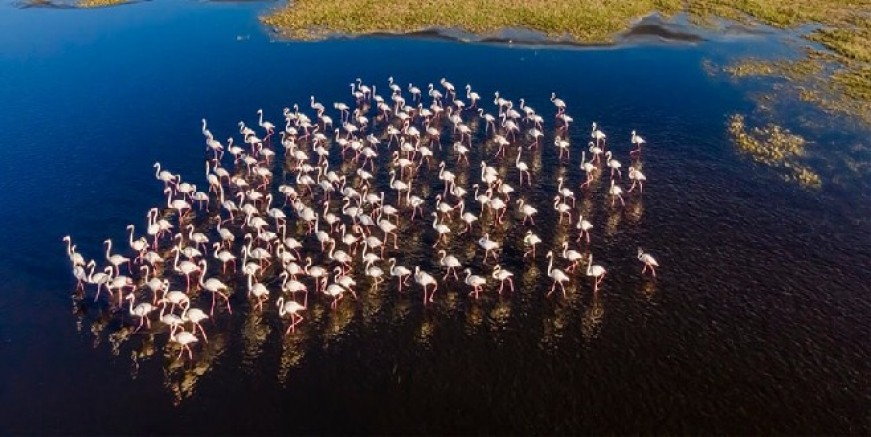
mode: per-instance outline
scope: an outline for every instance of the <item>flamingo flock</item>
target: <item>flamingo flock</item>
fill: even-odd
[[[535,223],[539,214],[557,214],[555,226],[576,237],[552,241],[546,253],[550,297],[557,289],[566,298],[566,284],[588,280],[593,293],[598,293],[608,271],[594,262],[591,240],[596,228],[576,205],[577,199],[595,199],[600,178],[608,178],[607,194],[601,203],[612,209],[624,207],[627,196],[641,196],[647,179],[641,171],[642,147],[648,143],[633,130],[630,139],[628,178],[632,185],[625,191],[622,167],[600,126],[593,122],[588,139],[571,138],[567,104],[553,93],[553,150],[544,141],[546,120],[522,98],[517,105],[495,92],[493,113],[486,113],[481,96],[465,85],[465,102],[446,78],[422,88],[408,84],[408,98],[391,76],[385,97],[359,79],[350,84],[352,102],[319,103],[312,95],[307,110],[295,105],[283,109],[284,124],[265,121],[263,110],[257,110],[259,132],[240,120],[238,132],[221,143],[202,120],[207,191],[154,163],[153,169],[167,201],[147,211],[145,233],[137,236],[135,225],[128,225],[127,248],[105,239],[103,267],[79,253],[70,236],[63,237],[79,295],[92,285],[96,302],[104,289],[110,305],[137,330],[166,329],[179,354],[193,358],[192,346],[209,340],[203,325],[231,314],[245,297],[250,311],[270,312],[287,321],[286,335],[295,332],[318,295],[334,310],[344,300],[357,300],[357,287],[364,283],[375,288],[395,282],[397,294],[421,293],[424,307],[435,302],[440,287],[466,288],[468,299],[479,299],[490,287],[507,300],[515,290],[514,273],[504,267],[504,253],[521,247],[523,263],[538,263],[536,248],[558,232]],[[541,155],[554,153],[561,168],[577,166],[586,176],[578,182],[559,175],[551,204],[533,204],[536,191],[546,190],[547,174],[540,169]],[[438,273],[421,265],[405,265],[408,250],[423,250],[442,271]],[[636,256],[642,265],[641,274],[656,278],[657,259],[639,247]],[[336,121],[326,113],[328,106],[338,111]]]

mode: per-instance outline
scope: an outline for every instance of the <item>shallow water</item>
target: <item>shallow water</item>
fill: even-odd
[[[585,432],[868,433],[871,429],[868,325],[871,320],[871,248],[867,175],[846,173],[847,184],[824,184],[821,192],[804,190],[734,152],[724,130],[727,115],[752,109],[744,87],[706,75],[702,60],[788,51],[765,35],[693,44],[646,43],[598,49],[526,48],[420,39],[366,38],[309,43],[274,42],[255,20],[263,4],[152,2],[92,11],[0,8],[0,112],[6,139],[0,183],[5,212],[0,217],[0,277],[4,278],[0,309],[1,428],[10,433],[264,433],[564,433]],[[194,348],[195,361],[175,360],[164,333],[123,337],[123,328],[107,306],[69,298],[75,286],[59,238],[70,233],[86,257],[102,258],[99,244],[107,237],[124,246],[127,223],[143,226],[146,209],[165,202],[150,165],[155,161],[203,187],[201,117],[220,140],[236,133],[239,119],[255,125],[258,107],[276,124],[283,108],[297,102],[304,110],[312,93],[320,102],[350,101],[348,83],[358,76],[387,92],[386,77],[393,75],[400,84],[424,85],[445,77],[458,85],[470,83],[485,99],[498,89],[508,99],[523,97],[547,119],[545,142],[532,157],[534,189],[523,195],[540,209],[536,230],[544,239],[536,262],[522,262],[522,226],[509,214],[511,227],[493,231],[506,245],[501,264],[515,273],[517,292],[498,297],[492,283],[478,302],[468,298],[466,284],[449,282],[425,311],[416,285],[403,297],[387,282],[374,291],[359,277],[360,301],[344,299],[336,312],[318,295],[296,334],[287,336],[272,303],[262,315],[249,310],[242,284],[233,300],[235,312],[206,325],[211,343]],[[569,104],[572,143],[585,145],[590,121],[597,121],[608,134],[612,151],[628,166],[629,131],[636,128],[650,143],[641,158],[648,181],[643,196],[629,196],[625,209],[610,207],[605,179],[581,197],[578,148],[562,167],[552,144],[552,90]],[[549,286],[543,252],[567,234],[549,205],[560,175],[579,193],[577,208],[595,224],[591,249],[609,273],[597,295],[585,276],[573,281],[568,298],[544,296]],[[406,227],[399,253],[403,264],[440,272],[430,255],[434,237],[427,221],[415,223],[426,232]],[[472,239],[454,238],[447,248],[479,272],[488,272]],[[635,251],[640,244],[662,263],[656,281],[640,276]],[[816,139],[838,153],[868,140],[840,135]],[[478,179],[478,167],[454,169],[467,188]],[[824,176],[844,171],[820,153]],[[492,165],[493,146],[471,154],[472,164],[485,156]],[[516,186],[516,173],[506,165],[506,180]],[[436,167],[423,176],[435,181]],[[442,188],[432,183],[430,199]]]

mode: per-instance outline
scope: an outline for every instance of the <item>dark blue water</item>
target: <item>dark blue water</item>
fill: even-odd
[[[871,431],[868,323],[871,319],[871,248],[867,173],[849,173],[818,150],[823,176],[842,175],[841,184],[824,184],[821,191],[806,190],[735,153],[724,131],[727,116],[754,108],[742,87],[706,75],[701,62],[781,49],[763,37],[695,44],[646,44],[596,49],[529,48],[416,39],[370,38],[310,43],[274,42],[256,20],[263,4],[151,2],[94,11],[0,8],[0,118],[5,140],[0,177],[0,275],[3,287],[0,297],[0,429],[12,433],[457,433],[694,432],[867,433]],[[189,363],[162,351],[167,335],[119,337],[120,322],[105,307],[77,305],[70,296],[75,287],[60,239],[70,233],[86,257],[102,258],[102,240],[126,241],[125,225],[145,226],[144,211],[165,201],[150,165],[156,161],[205,187],[200,117],[221,140],[236,133],[239,119],[255,125],[258,107],[276,124],[283,108],[315,96],[322,102],[350,101],[349,85],[357,76],[387,92],[387,76],[422,87],[445,76],[457,85],[469,83],[487,100],[495,90],[514,100],[523,97],[542,114],[551,114],[550,92],[558,92],[576,121],[570,136],[580,144],[594,119],[607,131],[621,157],[628,152],[629,131],[636,128],[651,142],[643,162],[649,180],[644,197],[630,201],[625,210],[609,208],[601,187],[577,206],[592,213],[597,232],[593,251],[610,272],[604,288],[594,296],[585,277],[566,301],[542,297],[549,285],[542,263],[524,264],[516,251],[506,250],[505,261],[523,291],[512,297],[469,302],[461,285],[442,295],[434,309],[422,311],[418,297],[396,297],[392,285],[358,302],[345,302],[335,314],[318,303],[300,335],[285,337],[276,315],[242,311],[209,327],[215,339]],[[562,171],[552,146],[546,141],[534,176],[541,215],[538,231],[548,245],[564,235],[547,205],[560,174],[579,184],[578,156]],[[634,254],[638,243],[654,252],[662,265],[657,281],[641,278]],[[428,235],[402,244],[407,265],[431,265]],[[822,147],[842,151],[867,139],[819,136]],[[474,245],[456,243],[458,252]]]

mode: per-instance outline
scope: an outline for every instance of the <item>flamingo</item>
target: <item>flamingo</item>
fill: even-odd
[[[440,241],[441,242],[444,239],[446,235],[451,233],[451,229],[446,225],[438,223],[438,214],[435,212],[430,213],[433,217],[433,224],[432,226],[436,231],[438,235],[436,242],[434,243],[432,247],[436,247]]]
[[[268,299],[269,295],[269,291],[267,287],[263,284],[259,282],[253,282],[253,275],[249,275],[247,279],[248,287],[248,296],[253,295],[257,300],[256,308],[261,311],[264,300]],[[214,298],[213,300],[213,307],[214,305]],[[228,309],[229,307],[229,301],[228,303]]]
[[[643,192],[643,184],[646,180],[646,176],[642,172],[631,166],[629,168],[629,172],[628,176],[632,181],[632,185],[628,191],[631,192],[634,190],[636,183],[639,185],[640,192]]]
[[[586,236],[586,240],[589,245],[590,239],[590,235],[589,230],[593,228],[593,225],[588,221],[584,219],[583,215],[580,215],[576,227],[580,232],[578,237],[576,241],[580,242],[582,237]]]
[[[222,273],[226,274],[226,269],[227,263],[231,263],[234,273],[236,270],[236,265],[235,260],[237,259],[235,255],[231,252],[227,250],[219,250],[222,248],[221,243],[216,242],[213,245],[214,250],[213,257],[221,261],[222,263]]]
[[[484,261],[486,262],[488,256],[492,253],[494,261],[498,261],[495,251],[499,249],[499,243],[489,239],[489,233],[485,233],[483,237],[478,240],[478,245],[485,250],[485,256]]]
[[[517,199],[518,208],[519,208],[524,217],[522,223],[525,224],[528,218],[534,226],[535,224],[533,216],[539,211],[537,209],[528,204],[526,204],[524,199]]]
[[[195,234],[194,230],[195,228],[193,224],[190,224],[186,227],[189,231],[188,236],[189,240],[194,242],[198,249],[202,245],[204,250],[206,250],[206,246],[209,242],[208,238],[205,234],[197,232]]]
[[[607,160],[607,164],[610,169],[611,167],[611,178],[613,179],[615,170],[618,174],[619,178],[622,179],[621,164],[618,160],[612,158],[612,152],[608,150],[605,154]]]
[[[641,136],[637,135],[635,130],[631,130],[631,143],[636,146],[636,149],[630,152],[631,153],[640,153],[642,144],[646,143],[646,142]]]
[[[592,265],[594,255],[590,254],[588,260],[588,264],[586,272],[586,275],[594,278],[594,292],[597,292],[599,285],[604,278],[606,272],[605,268],[599,265]]]
[[[340,285],[350,291],[352,296],[357,300],[357,294],[354,290],[354,286],[358,283],[351,277],[347,275],[342,271],[342,267],[337,266],[333,270],[333,282]]]
[[[311,257],[306,257],[306,265],[304,268],[305,273],[309,276],[315,279],[316,284],[316,288],[324,289],[326,288],[327,276],[329,272],[323,267],[319,266],[312,266],[312,261]],[[322,285],[319,287],[318,281],[322,282]],[[333,297],[337,297],[334,294]]]
[[[585,157],[586,151],[582,151],[582,156],[580,168],[585,172],[586,176],[586,181],[580,186],[583,187],[589,185],[593,180],[593,174],[597,168],[593,165],[592,160],[586,162]]]
[[[105,258],[109,263],[113,265],[115,270],[115,275],[119,275],[120,271],[119,266],[122,264],[127,263],[128,267],[128,272],[132,272],[132,269],[130,265],[131,259],[118,254],[110,255],[112,244],[111,238],[104,241],[104,245],[106,245],[106,251]]]
[[[553,281],[552,287],[546,296],[550,296],[555,290],[556,285],[559,284],[561,288],[564,298],[566,297],[566,292],[563,283],[569,281],[569,277],[562,270],[553,268],[553,252],[549,251],[546,256],[549,260],[547,274]]]
[[[593,157],[592,158],[590,162],[596,162],[598,163],[600,159],[603,152],[603,150],[597,145],[592,142],[588,143],[588,149],[591,153]]]
[[[194,326],[194,333],[198,327],[206,343],[208,343],[207,335],[201,324],[201,322],[209,318],[201,309],[195,308],[185,307],[182,313],[181,318],[184,323],[190,322]]]
[[[511,288],[511,292],[514,292],[513,278],[513,273],[509,271],[504,269],[498,263],[494,268],[492,274],[491,273],[492,278],[499,280],[500,282],[499,294],[501,295],[504,287],[505,281],[509,281],[508,282]]]
[[[420,266],[416,266],[414,272],[414,280],[423,287],[423,301],[426,306],[426,302],[433,302],[433,297],[437,290],[438,284],[434,277],[426,272],[421,270]],[[430,284],[434,287],[428,298],[427,296],[427,288]]]
[[[478,220],[477,216],[470,212],[464,211],[465,206],[465,202],[461,200],[460,205],[460,217],[463,222],[466,223],[466,228],[459,234],[463,234],[472,230],[472,224]]]
[[[263,109],[258,109],[257,113],[259,116],[259,125],[266,130],[267,134],[266,138],[268,138],[274,133],[275,125],[268,121],[263,120]]]
[[[637,256],[638,260],[639,260],[645,264],[642,270],[643,275],[649,267],[654,278],[656,277],[655,268],[659,266],[658,262],[649,253],[645,253],[641,247],[638,248]]]
[[[388,260],[391,266],[389,271],[390,275],[396,277],[397,279],[399,291],[401,293],[403,285],[407,285],[405,283],[412,272],[404,266],[400,265],[396,265],[396,258],[391,258]]]
[[[614,206],[615,197],[621,201],[621,205],[626,205],[622,197],[622,190],[619,186],[615,185],[614,181],[612,178],[609,193],[612,197],[612,201],[611,205]]]
[[[139,318],[140,322],[135,331],[136,333],[145,323],[149,329],[150,327],[150,320],[147,316],[155,309],[153,305],[147,302],[139,303],[134,308],[135,293],[130,293],[124,298],[129,300],[129,314]]]
[[[519,172],[519,183],[522,188],[523,182],[523,175],[526,174],[527,184],[531,186],[531,176],[527,164],[521,160],[522,151],[522,147],[517,147],[517,156],[515,162],[515,166]]]
[[[167,303],[171,304],[170,312],[174,311],[177,306],[184,308],[190,304],[190,298],[186,293],[175,290],[171,291],[165,292],[163,298],[162,298],[156,302],[164,307],[165,307]]]
[[[307,306],[307,300],[308,292],[305,295],[305,301],[302,305],[293,299],[285,301],[284,297],[279,297],[276,303],[281,317],[285,317],[286,315],[290,315],[291,323],[285,333],[285,336],[291,332],[295,332],[295,326],[304,320],[303,316],[300,315],[299,312],[305,310]]]
[[[180,352],[176,359],[180,358],[185,350],[189,351],[188,352],[189,359],[193,359],[192,355],[192,351],[190,347],[191,344],[198,342],[198,339],[195,334],[185,331],[181,328],[180,332],[171,331],[170,337],[170,341],[179,344],[181,348]]]
[[[456,269],[462,266],[458,259],[452,255],[447,255],[446,250],[441,250],[437,252],[441,257],[439,263],[441,266],[446,268],[446,273],[443,278],[445,281],[449,275],[453,274],[454,278],[458,279],[456,272]]]
[[[381,284],[384,280],[382,277],[384,273],[382,269],[376,266],[371,263],[367,263],[367,266],[365,270],[365,275],[371,277],[373,281],[373,287],[376,287]]]
[[[580,253],[574,250],[568,250],[568,242],[563,242],[562,247],[563,251],[561,256],[566,259],[572,263],[565,271],[574,271],[577,266],[583,257]]]
[[[331,308],[335,310],[337,307],[338,301],[343,298],[343,294],[345,290],[342,286],[336,283],[333,283],[325,288],[323,292],[329,296],[333,297],[333,301],[331,304]]]
[[[553,208],[560,214],[559,223],[562,224],[563,215],[568,215],[568,222],[571,223],[571,208],[566,203],[562,202],[562,197],[558,195],[554,197]]]
[[[476,299],[479,299],[479,294],[482,290],[483,285],[486,284],[486,277],[481,276],[472,274],[471,269],[467,268],[463,271],[466,273],[465,283],[473,288],[469,295],[474,294]]]
[[[598,147],[600,140],[605,142],[606,136],[602,131],[597,128],[597,124],[593,121],[592,126],[591,138],[595,139],[596,145]]]
[[[97,292],[94,301],[98,300],[101,289],[101,286],[106,286],[108,293],[109,291],[108,284],[111,279],[112,267],[107,265],[101,272],[94,273],[95,265],[95,261],[91,260],[87,266],[91,268],[86,281],[97,286]]]
[[[82,255],[75,251],[75,246],[71,246],[71,238],[68,234],[61,239],[67,243],[67,254],[73,266],[83,266],[86,264]]]
[[[575,193],[571,190],[563,186],[564,182],[564,178],[559,176],[558,181],[558,187],[557,192],[564,198],[570,198],[572,201],[572,207],[574,207],[576,200]]]
[[[559,159],[563,159],[563,154],[566,154],[570,159],[570,143],[567,141],[557,136],[554,140],[554,144],[559,150]]]
[[[155,162],[153,166],[156,169],[155,174],[155,178],[163,182],[166,189],[170,183],[175,182],[176,176],[170,172],[165,170],[161,170],[161,165],[159,162]]]
[[[556,93],[554,92],[553,92],[550,99],[553,103],[557,109],[559,115],[565,111],[566,104],[563,100],[556,97]]]
[[[80,290],[84,293],[84,285],[87,280],[88,276],[84,266],[78,265],[73,266],[73,274],[77,281],[76,292]]]
[[[133,235],[136,228],[132,224],[127,226],[127,230],[129,231],[129,245],[134,251],[138,253],[136,260],[141,260],[143,252],[147,249],[148,245],[147,241],[143,236],[136,240],[133,239]]]
[[[174,265],[174,270],[180,273],[185,275],[186,279],[187,287],[186,291],[190,291],[190,274],[199,270],[198,265],[190,261],[186,260],[179,263],[179,258],[181,251],[177,245],[172,250],[176,253]]]
[[[542,242],[541,238],[535,234],[531,230],[527,230],[526,234],[523,239],[524,243],[528,248],[524,253],[524,258],[531,254],[534,259],[535,257],[535,251],[536,245]]]
[[[179,316],[170,312],[170,313],[165,314],[166,307],[165,302],[160,302],[165,304],[161,306],[161,308],[159,316],[159,320],[170,328],[170,333],[171,335],[175,333],[175,330],[182,326],[184,322]]]

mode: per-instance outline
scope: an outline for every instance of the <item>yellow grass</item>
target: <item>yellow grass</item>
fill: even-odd
[[[113,6],[127,3],[131,0],[78,0],[78,6],[84,8],[91,8],[100,7]]]

